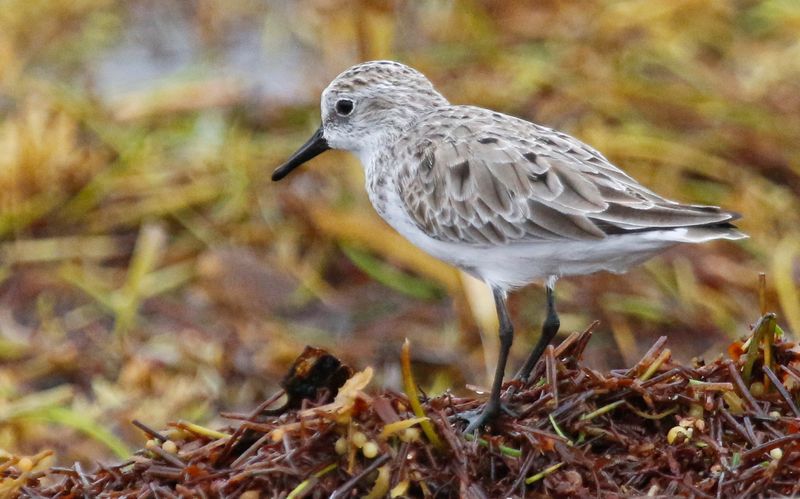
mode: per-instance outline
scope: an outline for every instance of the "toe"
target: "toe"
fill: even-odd
[[[459,418],[468,422],[468,424],[464,432],[468,434],[476,432],[493,421],[500,412],[497,407],[488,405],[482,410],[475,410],[459,414]]]

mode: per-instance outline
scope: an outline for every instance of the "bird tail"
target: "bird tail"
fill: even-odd
[[[676,228],[669,231],[670,238],[676,242],[695,243],[702,243],[718,239],[733,240],[739,240],[748,238],[749,236],[739,230],[736,226],[729,222],[722,223]]]

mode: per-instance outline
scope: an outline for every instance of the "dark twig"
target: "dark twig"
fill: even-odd
[[[726,363],[732,380],[736,386],[740,395],[747,401],[751,409],[759,416],[764,416],[763,411],[760,406],[756,401],[745,384],[736,367],[731,361],[727,361]]]
[[[162,443],[167,441],[169,439],[155,430],[136,419],[133,419],[131,423],[143,431],[147,435],[151,438],[157,440]]]
[[[788,435],[773,440],[757,446],[750,450],[742,454],[741,458],[744,463],[763,454],[768,452],[773,449],[782,447],[786,444],[793,442],[800,441],[800,434],[794,434]]]
[[[783,384],[773,371],[767,366],[763,366],[762,369],[769,378],[773,385],[787,404],[787,405],[792,411],[796,417],[800,418],[800,411],[792,399],[791,395],[787,391]]]
[[[155,446],[148,449],[149,450],[157,455],[167,462],[178,468],[183,468],[186,464],[176,456],[164,450],[161,447]]]

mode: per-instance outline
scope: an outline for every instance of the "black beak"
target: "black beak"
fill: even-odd
[[[296,168],[309,160],[330,149],[329,145],[323,135],[323,129],[321,125],[320,127],[308,141],[303,145],[282,165],[273,172],[272,177],[272,181],[278,181],[284,178]]]

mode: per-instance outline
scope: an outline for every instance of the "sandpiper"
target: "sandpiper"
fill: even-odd
[[[423,74],[403,64],[391,61],[374,61],[355,65],[337,76],[321,94],[322,125],[310,139],[273,173],[272,180],[279,181],[303,163],[331,148],[355,152],[365,169],[367,195],[378,213],[386,222],[418,247],[484,281],[492,290],[499,321],[500,352],[489,399],[482,411],[469,417],[468,433],[491,421],[500,411],[502,382],[514,331],[506,303],[508,292],[538,280],[546,282],[547,311],[540,338],[517,376],[523,384],[560,325],[555,307],[554,286],[558,277],[603,271],[621,272],[678,243],[700,243],[717,239],[737,240],[746,237],[730,223],[740,216],[713,206],[681,204],[662,197],[638,183],[593,148],[567,134],[511,116],[478,107],[450,104]]]

